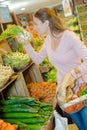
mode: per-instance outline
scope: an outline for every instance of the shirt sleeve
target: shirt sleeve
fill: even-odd
[[[70,42],[69,43],[71,42],[72,46],[72,50],[73,48],[75,53],[76,53],[76,57],[77,56],[83,60],[83,61],[79,66],[75,67],[78,68],[80,72],[81,73],[77,74],[74,72],[74,68],[71,72],[72,74],[76,79],[78,78],[84,74],[86,74],[87,72],[87,48],[84,44],[80,39],[81,38],[78,38],[74,32],[70,32],[72,33],[69,33],[69,38]]]
[[[28,53],[30,57],[33,61],[35,64],[40,64],[44,59],[47,55],[46,48],[45,47],[45,43],[44,43],[39,53],[37,53],[34,49],[31,44],[25,44],[24,47],[27,52]]]

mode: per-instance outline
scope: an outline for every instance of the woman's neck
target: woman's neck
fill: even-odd
[[[50,34],[51,40],[51,47],[54,52],[59,45],[62,37],[63,32],[60,33],[56,34],[53,34],[55,35]]]
[[[54,39],[58,39],[61,35],[63,32],[57,32],[53,33],[55,32],[52,33],[49,29],[48,34],[49,36],[50,34],[50,37]]]

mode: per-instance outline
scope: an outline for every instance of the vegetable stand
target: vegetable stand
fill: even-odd
[[[9,96],[29,96],[29,92],[27,88],[27,84],[31,82],[38,82],[43,81],[43,79],[39,69],[39,66],[34,64],[31,60],[28,65],[24,68],[16,72],[16,74],[12,77],[11,78],[7,83],[7,84],[4,85],[6,86],[2,86],[4,87],[0,89],[1,97],[4,99],[8,97]],[[7,41],[8,40],[4,40],[0,42],[0,48],[8,52],[11,52],[11,49]],[[3,54],[1,51],[0,53],[1,57]]]
[[[42,77],[41,77],[40,73],[37,69],[38,67],[33,63],[32,63],[29,65],[25,68],[23,68],[25,69],[18,72],[17,71],[17,75],[13,76],[13,78],[11,78],[11,79],[1,90],[2,94],[3,92],[3,98],[5,96],[6,99],[8,96],[29,96],[29,92],[27,88],[27,84],[31,82],[36,82],[43,81]]]

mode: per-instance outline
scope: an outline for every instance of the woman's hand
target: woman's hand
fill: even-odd
[[[72,90],[70,89],[74,87],[75,83],[75,79],[72,75],[71,73],[67,73],[64,77],[61,82],[58,86],[57,93],[57,98],[59,102],[63,103],[70,99],[73,94]]]
[[[70,86],[71,88],[74,87],[75,82],[75,78],[73,77],[71,73],[67,73],[62,80],[61,83],[62,91],[65,87],[66,88]]]

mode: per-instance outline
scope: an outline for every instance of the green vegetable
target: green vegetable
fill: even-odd
[[[29,118],[27,119],[27,118],[21,119],[21,118],[20,119],[17,119],[17,121],[21,122],[21,123],[25,123],[25,124],[38,124],[38,123],[44,123],[46,121],[42,118],[41,117],[37,120],[37,118]],[[10,119],[4,119],[5,121],[10,121],[11,123],[15,123],[16,119],[10,118]],[[11,121],[10,120],[11,120]]]
[[[11,105],[24,103],[31,103],[35,100],[38,100],[34,98],[20,98],[18,99],[14,98],[14,99],[3,101],[1,99],[0,104],[2,105],[6,104],[4,105]]]
[[[0,105],[3,107],[0,107],[0,118],[6,121],[7,122],[14,123],[12,124],[17,124],[19,128],[23,129],[24,130],[41,130],[41,128],[44,124],[45,125],[49,118],[51,114],[52,110],[52,105],[47,104],[45,103],[41,103],[38,99],[25,97],[16,97],[12,96],[14,97],[9,97],[9,100],[1,101],[0,100]]]
[[[87,94],[87,86],[84,86],[82,90],[80,92],[80,96],[82,96],[86,94]]]
[[[22,29],[16,25],[9,24],[11,25],[8,25],[6,30],[5,31],[1,33],[0,37],[0,41],[1,40],[11,37],[15,36],[19,34],[23,34],[24,36],[24,33]]]
[[[3,61],[5,65],[9,65],[15,69],[19,68],[20,67],[28,64],[30,60],[30,58],[28,54],[24,54],[20,52],[11,52],[3,56]]]
[[[4,119],[5,122],[9,122],[13,124],[17,124],[19,128],[22,128],[24,130],[27,126],[28,128],[28,125],[19,121],[20,120],[14,119]],[[29,128],[28,130],[30,130]]]
[[[13,107],[9,105],[10,106],[5,106],[0,108],[0,112],[4,112],[8,113],[13,112],[13,113],[17,112],[21,113],[19,112],[23,113],[21,112],[25,113],[29,112],[30,113],[37,113],[39,111],[29,106],[28,107],[28,108],[25,107],[23,108],[22,104],[21,107],[14,107],[14,104]]]
[[[20,43],[19,45],[18,43],[17,50],[17,51],[22,52],[23,52],[24,48],[24,44]]]
[[[32,125],[28,125],[26,128],[26,130],[27,130],[31,129],[29,130],[41,130],[41,125],[40,124],[36,125],[38,124],[34,124]],[[28,129],[28,128],[29,128],[29,129]]]
[[[21,113],[17,112],[19,113],[16,112],[14,113],[1,113],[0,115],[3,119],[6,118],[10,119],[11,118],[17,119],[24,118],[28,118],[26,119],[34,117],[37,118],[42,117],[38,114],[32,113]]]

